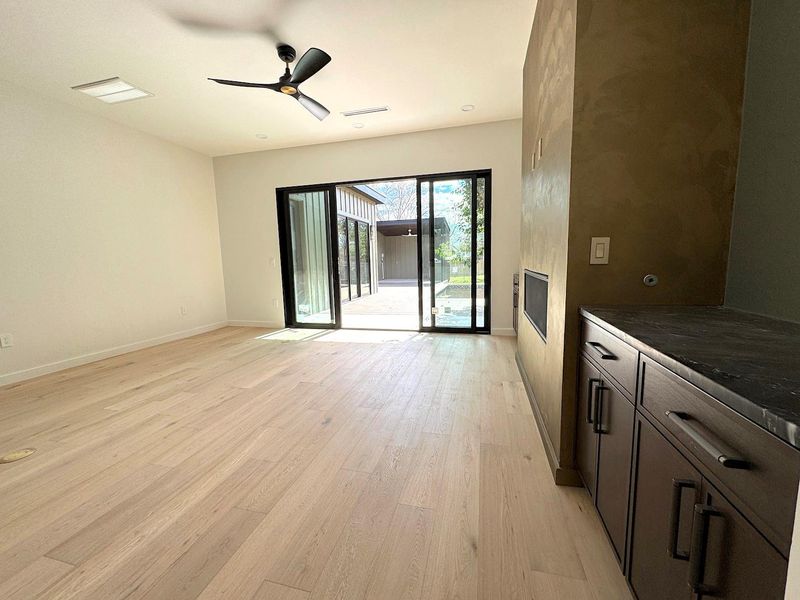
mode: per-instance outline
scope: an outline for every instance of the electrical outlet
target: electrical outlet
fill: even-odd
[[[276,298],[273,298],[272,301],[272,306],[273,308],[277,308],[278,306],[278,302]]]
[[[0,334],[0,348],[8,348],[14,346],[14,339],[12,334],[8,333],[6,334]]]

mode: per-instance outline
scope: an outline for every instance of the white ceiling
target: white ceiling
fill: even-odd
[[[515,118],[520,117],[522,67],[536,3],[532,0],[6,0],[0,2],[0,77],[42,94],[212,156],[375,136]],[[275,82],[283,69],[274,49],[278,37],[294,46],[299,55],[314,45],[331,54],[333,61],[303,86],[303,92],[325,105],[332,114],[321,123],[292,99],[267,90],[225,87],[206,80],[207,76],[261,82]],[[111,106],[69,89],[75,85],[116,76],[153,93],[155,97]],[[175,20],[175,16],[224,23],[231,28],[266,27],[276,33],[266,34],[190,28]],[[339,112],[388,104],[390,113],[344,118]],[[461,112],[463,104],[475,104],[474,112]],[[365,123],[363,130],[351,127],[354,121]],[[256,134],[268,134],[267,140],[256,138]]]

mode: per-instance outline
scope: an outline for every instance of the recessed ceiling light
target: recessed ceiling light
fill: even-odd
[[[150,92],[138,88],[116,77],[109,79],[73,86],[72,89],[86,94],[106,103],[117,103],[153,96]]]
[[[349,117],[362,115],[380,112],[384,112],[389,111],[389,106],[381,106],[379,107],[374,107],[354,110],[342,112],[341,114],[346,117]]]
[[[462,111],[467,112],[474,110],[475,106],[471,104],[465,104],[467,105],[463,105],[461,108]]]
[[[355,123],[354,122],[352,126],[355,128],[360,129],[364,127],[364,124],[359,122]]]
[[[255,137],[259,139],[268,139],[269,136],[267,134],[261,133],[257,133],[259,134],[255,134]]]

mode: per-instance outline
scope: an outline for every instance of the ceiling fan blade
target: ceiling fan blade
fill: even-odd
[[[263,88],[275,90],[279,90],[277,84],[265,83],[255,83],[238,81],[222,79],[212,78],[207,78],[210,80],[225,85],[242,87]]]
[[[298,92],[295,96],[299,103],[303,106],[317,118],[321,121],[325,119],[330,113],[330,111],[313,99]]]
[[[310,78],[330,62],[331,58],[327,53],[317,48],[310,48],[298,61],[290,80],[291,83],[298,85]]]

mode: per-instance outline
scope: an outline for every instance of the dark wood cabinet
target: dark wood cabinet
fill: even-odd
[[[633,337],[622,339],[596,322],[583,322],[580,348],[577,408],[576,463],[632,590],[639,600],[698,600],[704,598],[777,600],[783,598],[800,468],[799,451],[689,381],[651,356],[646,345],[639,351],[632,345],[641,343]]]
[[[576,450],[578,468],[584,483],[591,496],[595,496],[595,489],[597,466],[597,439],[594,422],[595,399],[595,388],[601,381],[598,369],[583,356],[580,361],[578,393],[578,404]]]
[[[749,600],[755,598],[762,600],[779,600],[783,598],[788,565],[786,560],[724,497],[717,489],[705,480],[703,486],[702,502],[694,507],[689,577],[690,583],[700,598],[723,598],[727,600]]]
[[[693,597],[687,584],[689,569],[688,555],[690,546],[693,509],[700,497],[702,476],[658,431],[640,415],[636,416],[636,439],[637,459],[634,491],[632,501],[631,539],[628,569],[630,584],[641,600],[666,600]]]
[[[596,505],[620,562],[624,560],[628,517],[628,503],[635,408],[611,382],[602,381],[595,387],[596,416],[595,421],[598,438],[597,460],[598,464],[595,498]]]
[[[608,375],[585,356],[580,361],[579,375],[578,420],[577,426],[576,451],[578,468],[588,491],[593,497],[619,561],[624,560],[628,515],[627,504],[629,489],[634,412],[634,407]]]

